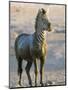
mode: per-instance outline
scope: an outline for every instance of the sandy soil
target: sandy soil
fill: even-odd
[[[49,86],[50,85],[51,86],[51,85],[65,85],[65,75],[63,70],[60,70],[55,72],[55,71],[47,71],[45,72],[44,82],[45,86]],[[10,73],[10,88],[15,88],[15,87],[30,87],[29,83],[28,83],[27,75],[26,74],[24,70],[23,74],[22,74],[22,86],[20,86],[18,85],[18,76],[17,76],[17,73],[14,72]],[[35,84],[34,84],[34,78],[35,76],[34,76],[34,72],[31,71],[30,73],[31,74],[31,78],[32,78],[32,86],[35,86]],[[40,86],[40,81],[38,76],[38,86]],[[48,83],[49,81],[53,83],[51,84]],[[38,75],[39,76],[39,75]],[[46,85],[47,84],[47,85]]]
[[[51,67],[53,65],[50,65],[46,63],[44,67],[45,68],[44,71],[45,69],[44,76],[44,82],[45,86],[48,86],[51,85],[49,86],[54,85],[65,85],[65,69],[58,69],[58,67],[55,68],[55,66]],[[22,86],[20,86],[18,85],[18,81],[17,68],[17,62],[15,56],[10,56],[10,62],[9,60],[10,68],[10,76],[9,74],[10,78],[10,82],[9,80],[10,86],[10,88],[21,87],[30,87],[29,82],[28,84],[28,79],[25,71],[25,67],[27,62],[25,60],[22,65],[23,70],[22,77]],[[35,76],[34,71],[34,65],[32,65],[30,73],[32,81],[32,86],[35,86],[34,80]],[[38,72],[38,86],[40,86],[40,75]],[[51,83],[52,84],[49,83],[50,81]],[[39,61],[37,62],[39,63]],[[39,68],[39,64],[38,65]]]

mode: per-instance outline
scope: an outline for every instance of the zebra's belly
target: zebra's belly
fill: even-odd
[[[27,62],[27,60],[32,61],[32,56],[31,56],[29,48],[25,47],[21,47],[23,48],[19,48],[18,53],[18,54],[21,58],[26,60]]]
[[[30,50],[31,45],[32,41],[31,39],[30,41],[31,36],[30,36],[23,38],[19,39],[18,44],[17,51],[19,56],[23,59],[27,60],[32,61],[32,58]]]

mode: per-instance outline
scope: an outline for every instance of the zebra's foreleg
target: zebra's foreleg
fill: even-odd
[[[34,60],[34,61],[35,73],[35,86],[37,86],[37,82],[38,76],[38,70],[37,59]]]
[[[33,63],[28,61],[25,69],[26,71],[27,76],[29,81],[29,85],[32,86],[32,83],[30,73],[30,69],[32,65],[32,64]]]
[[[22,59],[20,57],[18,60],[18,73],[19,79],[18,83],[21,87],[21,81],[22,69]]]
[[[44,74],[44,68],[45,58],[43,56],[40,60],[40,82],[41,86],[45,85],[43,84]]]

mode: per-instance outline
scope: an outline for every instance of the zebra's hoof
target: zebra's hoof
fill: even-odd
[[[35,87],[37,87],[37,83],[35,83]]]
[[[40,84],[42,87],[46,85],[44,83],[40,83]]]
[[[19,86],[22,86],[20,81],[18,82]]]
[[[31,86],[29,87],[32,87],[32,83],[28,84]]]

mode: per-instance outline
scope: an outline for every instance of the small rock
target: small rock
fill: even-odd
[[[45,84],[45,86],[51,85],[55,85],[55,82],[51,81],[47,81]]]

